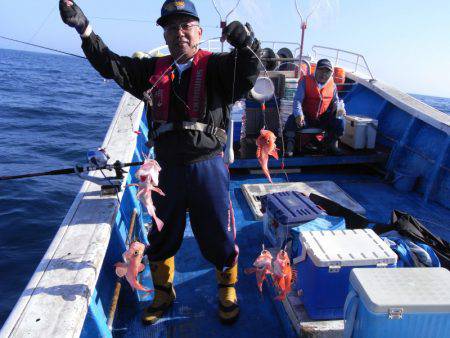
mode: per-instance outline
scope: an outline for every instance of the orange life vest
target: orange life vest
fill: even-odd
[[[302,109],[305,115],[308,119],[313,120],[318,119],[320,115],[324,114],[327,109],[332,101],[334,93],[335,85],[333,80],[331,77],[329,80],[320,90],[314,75],[309,75],[304,77],[305,81],[305,96],[302,105]]]
[[[172,76],[174,70],[172,66],[174,59],[170,55],[159,58],[156,62],[154,75],[150,77],[149,82],[155,86],[151,91],[152,95],[152,118],[154,122],[163,123],[168,121],[170,105],[170,100]],[[199,50],[195,55],[193,59],[192,68],[187,98],[187,104],[188,108],[186,112],[190,121],[196,121],[200,120],[204,117],[206,98],[206,77],[208,60],[212,53],[207,51]]]

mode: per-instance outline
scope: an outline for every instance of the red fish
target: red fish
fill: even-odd
[[[137,198],[140,199],[143,204],[146,208],[149,214],[154,220],[156,224],[158,231],[160,231],[164,225],[163,221],[157,217],[156,212],[155,206],[154,206],[151,194],[153,190],[163,196],[165,196],[164,192],[159,188],[157,186],[159,182],[159,173],[161,170],[161,168],[156,160],[145,158],[144,162],[141,166],[136,172],[135,177],[139,179],[140,183],[130,185],[138,186]]]
[[[286,251],[280,250],[277,255],[276,259],[274,260],[273,267],[273,275],[274,283],[278,291],[278,296],[274,299],[281,300],[285,300],[287,295],[291,290],[292,284],[295,280],[297,276],[297,271],[293,270],[291,266],[290,259]]]
[[[272,261],[273,257],[269,251],[263,249],[259,256],[255,260],[252,268],[247,268],[243,271],[247,274],[255,273],[257,282],[257,286],[260,292],[262,292],[262,287],[263,283],[266,279],[266,275],[272,275]]]
[[[276,146],[275,142],[277,137],[269,130],[262,129],[260,132],[260,136],[257,138],[256,143],[257,147],[256,156],[258,160],[265,175],[271,184],[272,182],[268,168],[269,155],[273,156],[274,158],[278,160],[278,155]]]
[[[136,242],[131,243],[129,248],[123,255],[125,262],[119,262],[114,265],[116,274],[120,277],[125,277],[128,282],[133,290],[139,290],[147,292],[152,292],[152,290],[148,289],[141,285],[137,279],[138,273],[142,272],[145,268],[144,264],[142,264],[142,260],[145,248],[145,245],[141,243],[136,241]]]

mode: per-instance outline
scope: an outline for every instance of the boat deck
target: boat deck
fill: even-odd
[[[234,208],[237,228],[237,238],[240,249],[238,294],[241,308],[241,315],[238,323],[231,327],[220,325],[216,313],[216,294],[217,290],[213,267],[201,257],[199,250],[189,226],[187,228],[183,244],[176,257],[176,272],[175,283],[177,294],[177,299],[172,309],[163,320],[152,326],[143,326],[140,321],[140,312],[150,302],[144,301],[140,303],[140,309],[136,308],[132,302],[127,302],[127,298],[133,295],[122,292],[119,310],[116,317],[114,335],[120,337],[228,337],[232,334],[234,338],[252,336],[277,337],[292,337],[301,333],[310,336],[324,335],[328,329],[330,335],[340,335],[343,325],[337,321],[316,325],[308,319],[299,303],[292,307],[298,320],[295,330],[288,315],[283,309],[283,304],[273,300],[273,294],[265,284],[262,295],[257,291],[255,277],[244,275],[243,269],[252,265],[253,261],[259,253],[263,239],[262,222],[255,219],[241,190],[241,184],[266,183],[262,175],[243,175],[233,174],[230,190]],[[398,192],[391,186],[378,177],[368,174],[357,174],[353,172],[315,173],[289,174],[289,181],[333,181],[354,199],[363,206],[369,219],[380,222],[389,222],[392,209],[397,209],[410,213],[421,221],[435,234],[450,241],[450,211],[434,203],[425,203],[421,195],[415,193],[407,194]],[[273,176],[275,182],[286,182],[282,174]]]

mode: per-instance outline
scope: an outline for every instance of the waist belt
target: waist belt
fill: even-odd
[[[150,131],[149,137],[153,140],[157,139],[161,134],[171,131],[186,130],[190,130],[203,132],[207,134],[214,135],[224,145],[227,141],[227,135],[226,131],[220,128],[214,127],[208,124],[198,122],[194,122],[182,121],[184,122],[172,123],[165,123],[155,130]]]

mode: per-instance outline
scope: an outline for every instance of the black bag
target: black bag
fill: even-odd
[[[434,251],[438,257],[442,266],[449,270],[450,270],[450,243],[432,233],[416,219],[407,213],[396,210],[392,212],[391,225],[377,224],[373,229],[378,235],[392,230],[396,230],[402,235],[409,238],[414,241],[421,242],[430,246]]]

